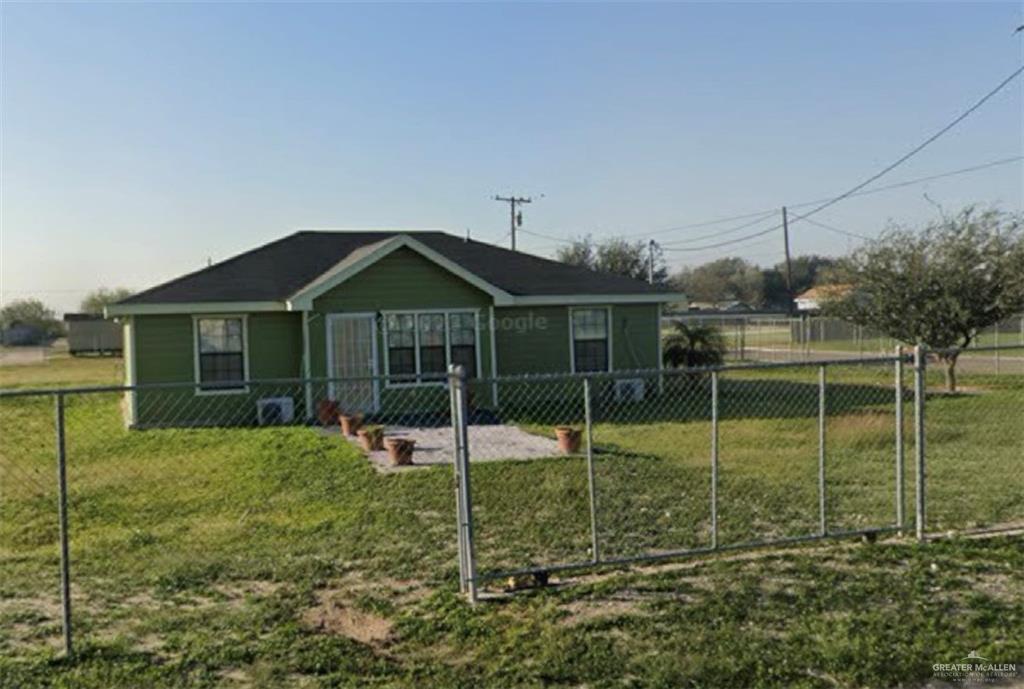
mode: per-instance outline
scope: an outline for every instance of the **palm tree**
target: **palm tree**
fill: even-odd
[[[723,361],[727,349],[725,341],[719,328],[715,326],[696,324],[690,324],[680,321],[674,324],[674,332],[664,338],[663,360],[666,365],[675,368],[683,367],[687,368],[720,365]]]

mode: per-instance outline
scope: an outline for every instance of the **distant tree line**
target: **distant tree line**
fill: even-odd
[[[758,308],[789,308],[790,298],[815,285],[831,284],[844,286],[821,301],[825,314],[877,330],[906,345],[925,345],[944,366],[947,391],[956,391],[956,364],[961,351],[973,345],[982,331],[1024,310],[1024,214],[970,205],[954,214],[945,214],[920,228],[893,225],[848,255],[838,259],[814,255],[798,256],[792,260],[792,286],[788,289],[785,262],[766,269],[737,257],[726,257],[695,267],[687,267],[670,277],[660,254],[656,280],[675,286],[691,300],[713,302],[737,300]],[[613,239],[596,245],[589,236],[559,252],[560,259],[596,269],[642,277],[649,258],[646,243]],[[715,333],[679,329],[666,340],[666,364],[690,366],[713,359],[717,348]]]
[[[671,276],[662,251],[656,244],[652,253],[646,241],[632,241],[615,237],[598,242],[588,235],[578,239],[557,251],[557,258],[564,263],[586,267],[594,270],[624,275],[643,280],[648,280],[648,266],[653,255],[654,266],[653,277],[656,284],[669,285],[685,293],[692,301],[713,302],[739,301],[759,309],[789,309],[791,291],[787,288],[785,263],[781,262],[769,268],[763,268],[737,257],[726,257],[694,267],[686,267]],[[792,296],[830,279],[838,260],[820,255],[804,255],[792,258]]]
[[[19,326],[30,329],[23,337],[26,344],[38,344],[62,336],[64,332],[63,322],[58,316],[55,310],[36,298],[25,298],[11,301],[0,308],[0,331],[5,331]],[[80,312],[103,316],[104,307],[121,300],[132,294],[131,290],[124,288],[99,288],[88,293],[80,303]]]

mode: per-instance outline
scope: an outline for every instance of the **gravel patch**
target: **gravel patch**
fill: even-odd
[[[471,461],[481,462],[534,459],[561,456],[556,440],[528,433],[514,426],[495,424],[491,425],[469,425],[468,432]],[[454,451],[453,434],[450,426],[432,428],[389,426],[385,428],[385,437],[402,437],[416,441],[412,466],[391,466],[386,451],[364,453],[378,471],[388,473],[412,470],[422,467],[451,464]],[[340,435],[340,430],[336,427],[321,430],[328,435]],[[347,437],[348,441],[360,447],[356,437]]]

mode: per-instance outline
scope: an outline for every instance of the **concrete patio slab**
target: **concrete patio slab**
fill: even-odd
[[[512,460],[526,460],[561,456],[556,440],[528,433],[514,426],[495,424],[491,425],[472,425],[467,428],[472,462],[486,462]],[[412,466],[391,466],[386,450],[368,453],[363,452],[378,471],[388,473],[412,470],[423,467],[451,464],[454,451],[453,433],[451,426],[433,427],[410,427],[386,426],[385,437],[401,437],[416,441]],[[340,435],[340,430],[337,426],[320,430],[326,435]],[[356,437],[346,437],[348,441],[362,449]]]

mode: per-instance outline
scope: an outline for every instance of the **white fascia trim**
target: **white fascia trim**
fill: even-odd
[[[269,301],[257,301],[249,302],[239,301],[237,302],[200,302],[178,303],[128,304],[116,304],[105,307],[103,315],[107,318],[116,316],[137,315],[203,314],[220,314],[226,312],[240,313],[247,312],[284,311],[287,307],[283,302]]]
[[[330,275],[325,279],[319,278],[314,282],[295,293],[287,300],[287,309],[292,310],[312,309],[313,300],[359,273],[398,249],[406,247],[416,252],[491,296],[497,304],[512,303],[513,296],[489,283],[408,235],[398,235],[382,243],[378,248],[358,260]]]
[[[638,303],[669,303],[686,301],[686,296],[682,293],[650,293],[646,294],[598,295],[562,295],[518,296],[514,297],[511,305],[520,306],[530,306],[551,305],[558,306],[595,305]],[[506,305],[495,301],[496,306]]]

